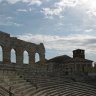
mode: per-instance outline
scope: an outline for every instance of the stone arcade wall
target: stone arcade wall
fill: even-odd
[[[11,62],[10,57],[12,48],[13,50],[14,48],[16,55],[16,64],[23,64],[23,55],[24,51],[27,51],[29,56],[29,64],[35,64],[35,54],[38,53],[39,55],[40,60],[40,64],[44,64],[45,62],[45,49],[43,43],[38,44],[40,45],[33,44],[35,43],[26,42],[22,40],[18,39],[15,37],[10,37],[10,34],[5,33],[0,31],[0,46],[2,47],[3,57],[3,64],[10,64]]]

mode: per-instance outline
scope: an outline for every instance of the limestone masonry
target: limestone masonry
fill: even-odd
[[[45,62],[45,49],[43,43],[38,44],[40,45],[33,44],[35,43],[26,42],[22,40],[18,39],[15,37],[10,37],[10,34],[4,33],[5,32],[0,32],[0,46],[2,47],[3,53],[3,64],[7,64],[11,63],[10,57],[11,51],[11,49],[14,49],[16,53],[16,64],[23,64],[23,52],[26,51],[28,52],[29,58],[29,64],[34,64],[35,62],[35,54],[38,53],[40,57],[40,64],[44,64]]]

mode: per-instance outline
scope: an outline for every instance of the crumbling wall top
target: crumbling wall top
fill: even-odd
[[[45,49],[43,43],[37,44],[36,44],[29,42],[21,40],[15,37],[10,37],[10,34],[8,34],[4,32],[1,32],[0,30],[0,46],[4,47],[3,48],[3,53],[4,55],[3,58],[4,56],[3,60],[4,64],[10,63],[11,61],[10,62],[11,58],[10,60],[11,53],[10,55],[12,49],[16,50],[15,51],[16,59],[16,63],[19,64],[23,64],[24,55],[24,51],[27,51],[28,52],[29,60],[29,64],[34,64],[35,62],[35,55],[37,52],[40,56],[41,65],[42,63],[43,65],[45,58],[45,54],[44,56],[45,52]]]
[[[0,36],[3,36],[1,35],[5,36],[10,37],[10,34],[0,31]]]

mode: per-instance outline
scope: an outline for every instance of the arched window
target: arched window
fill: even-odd
[[[11,63],[16,63],[16,52],[13,48],[11,51]]]
[[[0,61],[3,61],[3,51],[1,45],[0,48]]]
[[[39,61],[40,61],[40,57],[38,53],[36,53],[35,56],[35,63]]]
[[[96,62],[92,62],[92,67],[95,67]]]
[[[29,56],[27,51],[24,51],[23,56],[23,63],[25,64],[29,64]]]

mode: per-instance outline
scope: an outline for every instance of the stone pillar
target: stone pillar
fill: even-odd
[[[81,62],[80,67],[80,73],[82,73],[82,68],[83,64]]]
[[[23,52],[22,48],[17,48],[16,51],[16,64],[23,64]]]
[[[86,62],[85,67],[85,71],[87,74],[88,71],[88,67]]]
[[[40,64],[45,64],[45,55],[46,54],[42,53],[40,55]]]
[[[33,52],[29,53],[29,64],[35,64],[35,54],[36,53]]]
[[[77,62],[75,62],[75,73],[77,73]]]
[[[11,60],[10,62],[10,47],[6,46],[4,47],[3,48],[3,63],[6,64],[10,64]]]
[[[40,43],[39,49],[38,52],[40,56],[40,64],[45,64],[45,48],[43,44],[44,43]]]

